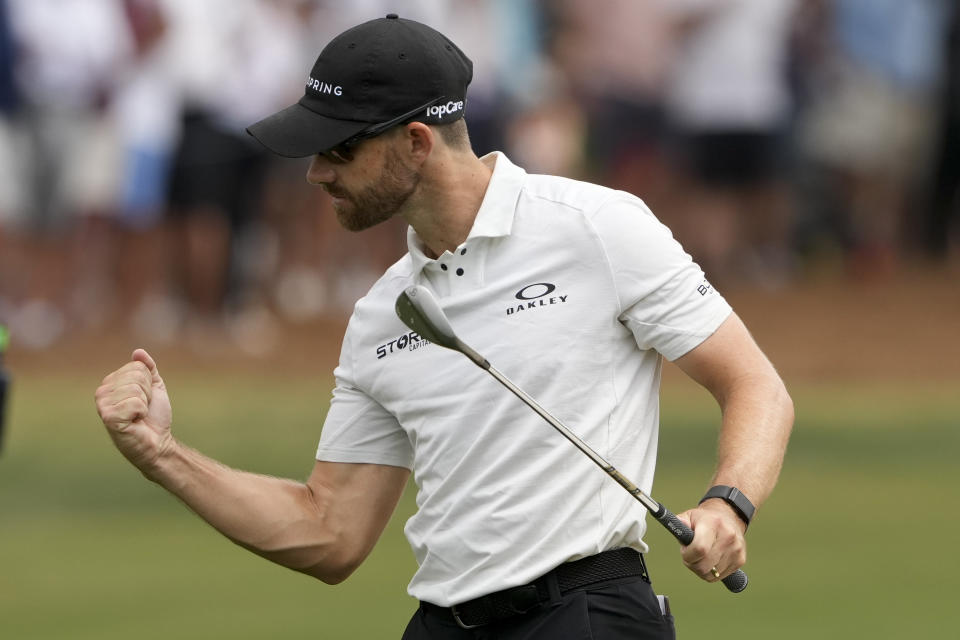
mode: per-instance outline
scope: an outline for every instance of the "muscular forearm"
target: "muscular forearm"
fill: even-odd
[[[793,420],[793,405],[779,375],[754,341],[737,315],[731,314],[709,339],[676,361],[682,370],[711,392],[720,406],[723,418],[718,445],[718,463],[711,483],[736,487],[756,506],[762,504],[770,494],[778,478]],[[683,562],[702,579],[713,581],[729,575],[746,562],[745,523],[731,506],[723,499],[709,499],[689,511],[679,514],[695,531],[695,540],[682,551]]]
[[[718,459],[717,468],[711,483],[736,487],[746,495],[755,506],[759,507],[771,493],[778,479],[794,417],[793,404],[781,380],[772,369],[739,378],[723,396],[718,397],[723,416],[718,445]]]
[[[172,407],[164,382],[152,357],[141,348],[133,352],[131,361],[106,376],[94,394],[98,412],[117,449],[148,478],[165,487],[226,537],[270,560],[333,584],[346,578],[370,552],[398,502],[410,473],[408,469],[386,465],[316,462],[307,484],[232,469],[183,445],[171,435]]]
[[[232,469],[178,442],[174,442],[144,474],[175,495],[212,526],[234,542],[278,564],[307,573],[328,582],[339,582],[350,572],[347,554],[343,548],[345,538],[337,528],[325,500],[303,483]]]
[[[793,405],[782,381],[773,366],[756,344],[738,316],[732,313],[713,335],[692,351],[676,361],[683,371],[712,393],[722,411],[722,423],[718,443],[718,461],[712,483],[737,487],[756,506],[762,504],[770,494],[778,478],[793,421]],[[703,505],[718,509],[725,503],[721,500],[709,500]]]

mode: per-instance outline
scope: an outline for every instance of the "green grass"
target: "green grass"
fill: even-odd
[[[376,549],[360,571],[335,588],[275,566],[229,543],[165,493],[142,479],[112,448],[96,416],[91,396],[100,374],[85,379],[47,376],[17,378],[5,451],[0,458],[0,639],[210,638],[396,638],[416,604],[404,592],[415,564],[402,536],[402,521],[413,511],[413,496],[409,491]],[[670,594],[681,638],[804,638],[855,633],[864,638],[940,637],[960,622],[954,601],[958,572],[950,541],[958,538],[957,500],[960,403],[949,390],[915,385],[907,392],[892,384],[881,388],[808,386],[796,387],[797,425],[779,487],[749,533],[749,590],[737,596],[693,578],[679,562],[676,542],[657,527],[650,532],[650,564],[657,590]],[[187,442],[226,463],[259,472],[303,479],[309,471],[329,392],[328,378],[284,380],[232,374],[218,378],[166,371],[175,406],[175,432]],[[665,389],[660,464],[654,494],[676,511],[686,509],[701,493],[711,472],[716,408],[704,393],[680,384]]]

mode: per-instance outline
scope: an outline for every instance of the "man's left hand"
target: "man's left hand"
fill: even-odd
[[[678,517],[694,530],[695,536],[691,544],[682,548],[681,555],[684,564],[706,582],[715,582],[733,573],[744,565],[746,561],[745,524],[731,508],[720,500],[708,500],[698,507],[678,514]]]

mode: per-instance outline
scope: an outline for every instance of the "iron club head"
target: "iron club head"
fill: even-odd
[[[431,342],[450,349],[459,350],[457,344],[457,338],[449,321],[436,300],[426,288],[420,285],[413,285],[404,290],[397,298],[395,308],[397,315],[408,327]]]
[[[404,290],[398,297],[395,304],[395,311],[404,324],[427,340],[440,346],[461,352],[482,368],[488,369],[490,365],[484,358],[457,337],[449,321],[438,302],[429,290],[420,285],[412,285]]]

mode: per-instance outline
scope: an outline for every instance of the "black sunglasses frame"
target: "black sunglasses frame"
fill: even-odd
[[[331,161],[337,163],[345,163],[350,161],[354,158],[351,149],[364,140],[378,136],[396,126],[414,121],[419,113],[442,101],[446,98],[443,96],[433,99],[422,105],[397,117],[385,122],[373,125],[333,147],[318,153]]]

